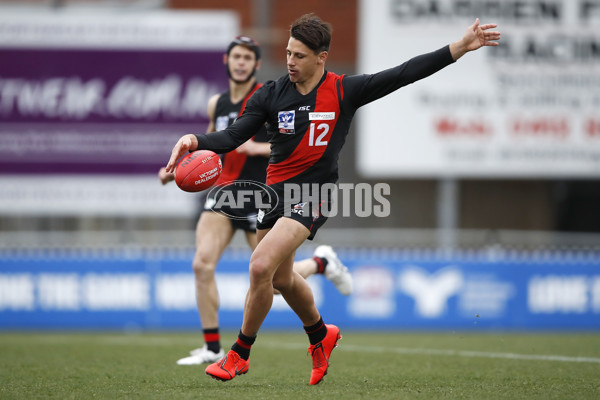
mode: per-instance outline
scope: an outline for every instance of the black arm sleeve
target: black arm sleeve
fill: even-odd
[[[427,77],[435,73],[454,62],[448,45],[436,51],[417,56],[398,66],[370,75],[358,75],[345,77],[343,81],[344,93],[349,95],[348,101],[356,108],[362,106],[387,95],[400,88]]]
[[[234,123],[224,130],[208,134],[195,134],[198,141],[198,150],[211,150],[218,154],[226,153],[235,149],[255,135],[264,125],[266,118],[266,114],[256,101],[253,102],[254,96],[248,102],[243,114]]]

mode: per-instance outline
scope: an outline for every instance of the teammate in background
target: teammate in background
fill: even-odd
[[[478,18],[466,31],[462,38],[436,51],[418,56],[400,65],[375,74],[340,76],[325,70],[331,38],[331,27],[312,14],[301,16],[292,24],[287,49],[287,74],[276,81],[269,81],[255,93],[236,122],[226,129],[209,135],[184,135],[175,145],[166,169],[172,173],[177,159],[187,152],[199,149],[207,149],[219,153],[233,150],[247,140],[266,122],[271,147],[271,153],[267,175],[267,185],[283,196],[285,185],[310,189],[316,186],[338,182],[337,160],[354,115],[358,108],[393,92],[402,87],[429,76],[454,62],[468,52],[487,46],[496,46],[501,33],[489,30],[496,24],[480,25]],[[313,364],[310,380],[310,385],[319,383],[327,372],[331,352],[341,337],[339,328],[334,325],[326,325],[316,307],[310,286],[292,269],[295,252],[306,239],[311,239],[327,219],[321,212],[325,200],[291,204],[285,199],[267,213],[259,209],[257,232],[258,244],[250,259],[250,286],[247,294],[242,325],[237,340],[224,359],[205,368],[208,375],[220,380],[229,380],[248,371],[250,351],[260,328],[272,305],[272,290],[276,287],[300,319],[308,336]],[[319,193],[303,193],[303,197],[308,199]]]
[[[215,278],[215,271],[219,260],[238,228],[244,230],[248,243],[253,251],[257,245],[256,230],[256,221],[257,209],[253,200],[246,203],[244,209],[235,209],[226,206],[215,209],[220,194],[214,191],[206,200],[196,228],[196,249],[193,265],[196,288],[196,299],[203,330],[205,345],[190,352],[190,356],[177,360],[178,365],[194,365],[218,361],[224,354],[220,344],[218,313],[219,300]],[[249,98],[261,85],[256,82],[255,73],[260,66],[260,49],[257,42],[247,37],[241,36],[235,38],[228,46],[224,59],[229,79],[229,90],[214,96],[209,100],[208,106],[209,124],[207,132],[224,129],[233,123]],[[256,128],[255,136],[234,150],[224,155],[223,171],[216,185],[223,186],[230,192],[235,192],[238,187],[230,182],[246,180],[264,183],[270,150],[264,127]],[[315,251],[313,257],[294,263],[294,270],[300,275],[305,278],[316,273],[321,273],[334,284],[342,294],[349,295],[352,291],[352,277],[330,246],[318,246]],[[161,167],[159,174],[160,181],[165,184],[173,180],[175,175]],[[226,215],[236,217],[230,219]],[[206,212],[212,210],[218,212]]]

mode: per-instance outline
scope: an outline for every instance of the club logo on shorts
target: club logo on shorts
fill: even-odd
[[[278,128],[280,133],[287,134],[295,134],[295,125],[294,127],[295,119],[295,110],[290,111],[282,111],[278,112]]]
[[[300,203],[293,205],[291,212],[294,213],[298,214],[302,216],[304,213],[304,208],[306,204],[306,202],[301,202],[303,203]]]

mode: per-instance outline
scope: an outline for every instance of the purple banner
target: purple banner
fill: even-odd
[[[222,61],[222,52],[214,51],[120,50],[0,49],[0,170],[0,174],[97,174],[156,173],[159,167],[165,164],[176,140],[185,133],[205,132],[208,121],[206,113],[208,100],[212,95],[227,88],[227,78]]]

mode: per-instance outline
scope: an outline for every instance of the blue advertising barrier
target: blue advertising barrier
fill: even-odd
[[[596,255],[571,255],[562,253],[527,255],[456,254],[442,257],[435,253],[367,250],[338,251],[354,278],[354,293],[347,297],[340,295],[331,283],[319,275],[309,278],[317,304],[326,321],[355,329],[425,330],[600,330],[600,258]],[[34,329],[138,329],[142,330],[177,329],[198,329],[200,325],[196,308],[194,279],[191,268],[192,253],[171,254],[117,253],[100,255],[94,252],[79,251],[48,254],[0,254],[0,330]],[[248,286],[248,253],[227,252],[219,265],[217,277],[220,296],[220,321],[222,329],[238,329],[241,323],[244,299]],[[301,323],[280,296],[275,296],[273,307],[262,327],[277,329],[299,328]]]

